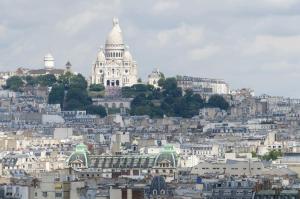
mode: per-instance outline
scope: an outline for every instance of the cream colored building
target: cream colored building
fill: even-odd
[[[125,45],[123,41],[123,37],[121,28],[120,28],[118,19],[114,17],[113,22],[113,27],[110,33],[108,34],[105,45],[105,49],[101,48],[98,54],[95,62],[92,67],[92,71],[91,84],[102,84],[106,87],[119,87],[130,86],[137,83],[137,65],[128,49]]]
[[[151,74],[148,75],[148,81],[147,83],[154,86],[156,88],[158,88],[159,87],[158,82],[163,76],[163,74],[158,70],[160,69],[154,69]]]

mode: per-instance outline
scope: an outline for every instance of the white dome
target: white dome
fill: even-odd
[[[113,27],[111,31],[108,35],[106,42],[106,45],[123,45],[123,38],[121,29],[119,25],[118,19],[116,18],[114,18],[113,21]]]
[[[102,62],[106,60],[105,55],[102,49],[98,52],[97,57],[97,61]]]
[[[50,61],[54,60],[54,57],[49,53],[45,55],[44,58],[45,61]]]
[[[126,47],[126,48],[123,55],[123,61],[131,62],[132,60],[132,56],[128,49],[128,47]]]

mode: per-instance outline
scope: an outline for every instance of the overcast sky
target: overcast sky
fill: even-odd
[[[43,66],[43,56],[48,52],[52,53],[56,61],[56,67],[63,67],[68,60],[73,64],[73,70],[89,76],[91,72],[91,65],[95,60],[98,49],[104,45],[106,37],[112,26],[112,20],[114,16],[118,17],[125,41],[138,65],[139,75],[145,80],[146,76],[157,66],[166,76],[185,75],[214,78],[220,78],[226,80],[232,89],[247,87],[252,87],[257,95],[264,93],[275,95],[283,95],[293,97],[300,97],[299,87],[300,69],[300,0],[167,0],[53,0],[49,1],[35,0],[0,0],[0,70],[13,70],[19,67],[39,68]]]

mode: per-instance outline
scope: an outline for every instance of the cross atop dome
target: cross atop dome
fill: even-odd
[[[113,20],[113,26],[114,26],[119,24],[119,21],[117,17],[114,17]]]

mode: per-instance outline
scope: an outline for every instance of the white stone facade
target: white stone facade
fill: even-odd
[[[158,88],[159,87],[158,82],[163,76],[161,72],[157,69],[154,69],[150,75],[148,75],[148,84],[152,85],[156,88]]]
[[[96,61],[93,65],[92,70],[91,84],[102,84],[106,87],[118,87],[131,86],[137,83],[137,64],[133,59],[128,49],[123,42],[123,38],[121,29],[119,25],[118,19],[114,18],[113,21],[113,27],[111,31],[108,35],[104,49],[102,48],[98,53]]]

